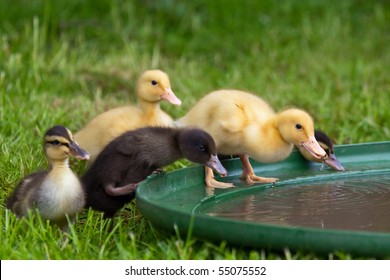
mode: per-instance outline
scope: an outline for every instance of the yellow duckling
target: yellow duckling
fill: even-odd
[[[138,102],[137,106],[126,106],[112,109],[101,114],[92,119],[84,128],[75,134],[75,138],[79,145],[90,154],[90,162],[93,162],[97,156],[109,142],[128,130],[133,130],[145,126],[172,126],[173,122],[172,118],[160,108],[160,101],[165,100],[175,105],[180,105],[181,101],[175,95],[171,88],[170,81],[168,75],[162,71],[158,70],[148,70],[141,75],[137,83],[137,92]]]
[[[88,153],[81,149],[74,140],[70,131],[62,126],[54,126],[47,131],[44,138],[44,147],[46,156],[50,166],[50,170],[32,173],[21,180],[14,192],[7,201],[6,206],[19,217],[26,216],[29,210],[35,207],[43,218],[51,221],[57,224],[62,230],[66,230],[68,225],[66,215],[71,219],[84,207],[86,201],[84,191],[78,178],[68,166],[68,157],[71,156],[81,160],[87,160],[89,157]]]
[[[268,178],[256,176],[249,161],[249,156],[259,162],[268,163],[280,161],[289,156],[295,145],[303,148],[310,152],[315,158],[324,158],[326,154],[314,137],[314,125],[311,116],[304,111],[297,109],[288,109],[276,114],[270,106],[262,99],[252,94],[236,90],[219,90],[206,95],[193,106],[186,115],[177,121],[179,126],[196,127],[206,130],[214,139],[219,153],[229,155],[239,155],[243,166],[242,178],[246,180],[247,185],[257,182],[275,182],[278,178]],[[206,167],[206,186],[213,188],[222,188],[233,187],[232,183],[224,183],[216,181],[212,170]]]

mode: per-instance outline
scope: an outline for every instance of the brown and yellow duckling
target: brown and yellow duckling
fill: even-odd
[[[305,149],[304,148],[299,146],[297,147],[304,158],[310,161],[319,162],[323,162],[335,170],[340,171],[344,171],[345,169],[337,158],[335,154],[334,147],[334,145],[332,141],[328,135],[321,131],[316,130],[314,135],[316,139],[319,144],[325,151],[327,155],[327,157],[322,160],[315,157]]]
[[[219,90],[206,95],[193,106],[186,115],[177,121],[178,126],[197,127],[205,130],[214,138],[219,153],[227,155],[239,155],[243,166],[243,171],[241,176],[249,185],[258,182],[264,183],[269,182],[275,182],[278,178],[268,178],[256,176],[249,161],[249,157],[264,163],[270,163],[280,161],[289,156],[295,145],[303,148],[311,153],[316,158],[321,159],[327,156],[314,137],[314,126],[312,118],[307,112],[297,109],[288,109],[277,113],[261,98],[249,93],[237,90]],[[213,188],[222,188],[233,187],[233,184],[215,181],[213,171],[206,167],[206,186]]]
[[[117,211],[134,198],[136,189],[138,183],[146,179],[152,173],[160,168],[170,164],[179,159],[184,158],[196,163],[203,164],[213,169],[224,177],[227,173],[218,158],[215,143],[210,135],[204,131],[199,129],[182,129],[163,127],[145,127],[126,132],[109,143],[98,156],[94,162],[82,177],[82,181],[87,195],[87,206],[99,211],[103,211],[106,218],[113,217]]]
[[[79,145],[90,154],[90,163],[94,161],[98,155],[108,143],[126,131],[146,126],[172,126],[173,122],[172,118],[160,108],[160,102],[164,100],[176,105],[180,105],[181,101],[176,96],[171,88],[169,77],[166,73],[160,70],[148,70],[141,75],[137,83],[137,94],[138,102],[136,106],[127,106],[111,109],[95,117],[81,130],[75,134],[75,138]]]
[[[42,171],[31,174],[22,179],[8,200],[6,206],[19,217],[26,216],[29,210],[35,207],[43,218],[57,224],[62,230],[66,230],[68,225],[66,215],[71,219],[85,206],[85,193],[78,178],[69,167],[68,162],[69,155],[81,160],[86,160],[90,157],[87,152],[80,148],[74,140],[70,131],[66,128],[62,126],[54,126],[45,133],[44,140],[44,149],[50,168],[46,171]]]

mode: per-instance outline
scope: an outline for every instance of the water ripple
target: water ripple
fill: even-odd
[[[294,226],[303,226],[351,230],[362,230],[390,232],[390,173],[368,177],[360,177],[322,182],[314,182],[291,186],[277,187],[255,192],[249,195],[243,195],[221,201],[203,210],[209,215],[255,222],[278,224]]]

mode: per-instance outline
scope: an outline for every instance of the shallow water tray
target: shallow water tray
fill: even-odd
[[[235,183],[236,188],[207,190],[204,184],[204,168],[200,166],[186,168],[163,174],[154,175],[138,186],[136,198],[138,206],[143,215],[157,226],[170,230],[179,230],[181,234],[187,234],[190,230],[193,235],[213,241],[225,241],[236,245],[281,250],[285,248],[306,250],[321,253],[341,251],[361,256],[390,257],[390,141],[336,146],[336,155],[345,168],[344,172],[335,171],[318,163],[306,162],[296,150],[286,161],[273,164],[262,164],[252,161],[255,172],[258,176],[275,177],[281,179],[275,184],[262,184],[247,186],[240,181],[241,163],[238,158],[222,161],[230,176],[218,180]]]

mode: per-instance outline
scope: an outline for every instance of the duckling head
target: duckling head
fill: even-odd
[[[138,96],[141,100],[153,103],[159,102],[165,100],[175,105],[181,105],[181,101],[174,93],[171,88],[170,81],[168,75],[164,72],[160,70],[148,70],[143,73],[139,79],[137,85],[137,90]]]
[[[184,157],[191,161],[196,163],[203,164],[213,169],[222,176],[226,176],[227,172],[219,160],[217,154],[216,144],[210,134],[200,129],[185,129],[180,131],[178,138],[179,148],[182,153]]]
[[[81,160],[89,160],[89,154],[84,150],[80,148],[74,139],[73,135],[68,129],[63,126],[58,125],[51,128],[45,133],[44,142],[44,146],[47,158],[50,160],[64,160],[71,156]]]
[[[319,144],[325,151],[327,155],[327,156],[324,160],[324,162],[335,170],[340,171],[344,171],[345,169],[337,158],[334,151],[334,146],[332,141],[329,137],[328,135],[321,131],[316,130],[315,133],[315,137],[317,140]]]
[[[310,115],[303,110],[295,109],[287,109],[277,115],[276,125],[283,139],[287,142],[303,148],[309,152],[312,156],[318,159],[322,159],[326,158],[326,153],[323,148],[321,148],[314,135],[314,124],[312,119]]]

